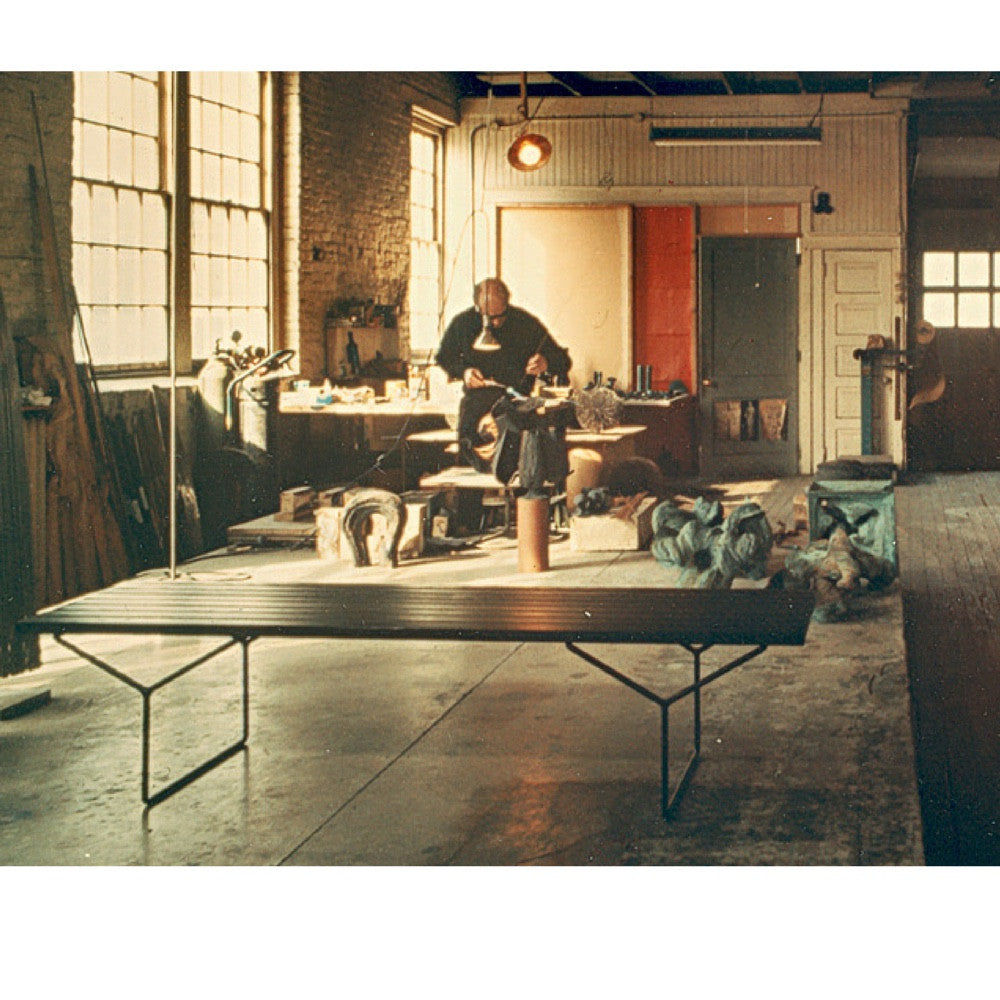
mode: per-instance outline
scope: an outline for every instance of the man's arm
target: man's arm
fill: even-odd
[[[444,334],[435,357],[436,364],[444,370],[451,379],[462,379],[464,372],[468,365],[465,348],[465,339],[462,335],[461,328],[461,314],[452,319]]]
[[[543,326],[544,337],[541,341],[541,346],[536,353],[540,354],[545,358],[548,373],[556,376],[565,377],[570,370],[572,362],[568,350],[559,346]]]

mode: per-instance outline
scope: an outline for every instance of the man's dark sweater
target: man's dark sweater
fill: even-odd
[[[473,307],[457,315],[445,330],[435,361],[451,378],[461,380],[468,368],[478,369],[484,377],[510,387],[525,395],[530,393],[534,379],[524,372],[530,357],[540,353],[546,360],[548,373],[558,377],[566,377],[571,365],[569,354],[554,341],[540,321],[524,310],[508,305],[503,324],[491,331],[502,347],[491,351],[475,350],[472,345],[482,330],[482,315]],[[505,390],[495,387],[465,389],[459,416],[458,436],[464,457],[469,458],[469,447],[482,443],[477,429],[481,418],[487,414]]]

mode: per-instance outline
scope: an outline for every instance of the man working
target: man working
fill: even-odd
[[[510,294],[505,284],[495,277],[479,282],[474,291],[474,306],[454,317],[444,333],[435,361],[453,379],[461,379],[464,387],[457,430],[462,458],[477,468],[481,465],[473,448],[488,442],[480,433],[480,422],[509,387],[525,395],[530,394],[535,378],[547,373],[564,379],[572,365],[568,351],[557,345],[541,322],[526,311],[509,305]]]

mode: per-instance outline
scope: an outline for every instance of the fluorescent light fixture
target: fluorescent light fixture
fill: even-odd
[[[821,127],[794,127],[772,126],[750,127],[662,127],[652,126],[650,130],[650,140],[654,145],[665,146],[721,144],[740,145],[765,144],[820,144],[822,137]]]

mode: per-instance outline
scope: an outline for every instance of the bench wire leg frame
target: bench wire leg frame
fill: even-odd
[[[676,643],[691,654],[693,659],[693,682],[665,697],[658,694],[577,646],[572,642],[565,642],[566,648],[576,655],[657,705],[661,711],[660,739],[661,743],[661,814],[664,819],[670,819],[687,787],[700,760],[701,744],[701,691],[705,686],[763,653],[768,646],[759,645],[706,675],[701,677],[701,658],[714,644],[698,644]],[[693,695],[693,726],[691,754],[672,792],[669,785],[669,710],[672,704]]]
[[[142,698],[142,763],[141,794],[144,805],[148,808],[153,807],[237,753],[246,748],[249,736],[249,646],[256,636],[237,635],[151,684],[145,685],[66,639],[64,633],[53,632],[53,638],[66,648],[137,691]],[[153,794],[150,794],[150,763],[151,701],[153,693],[237,644],[242,646],[241,678],[242,686],[242,735],[239,740]]]

